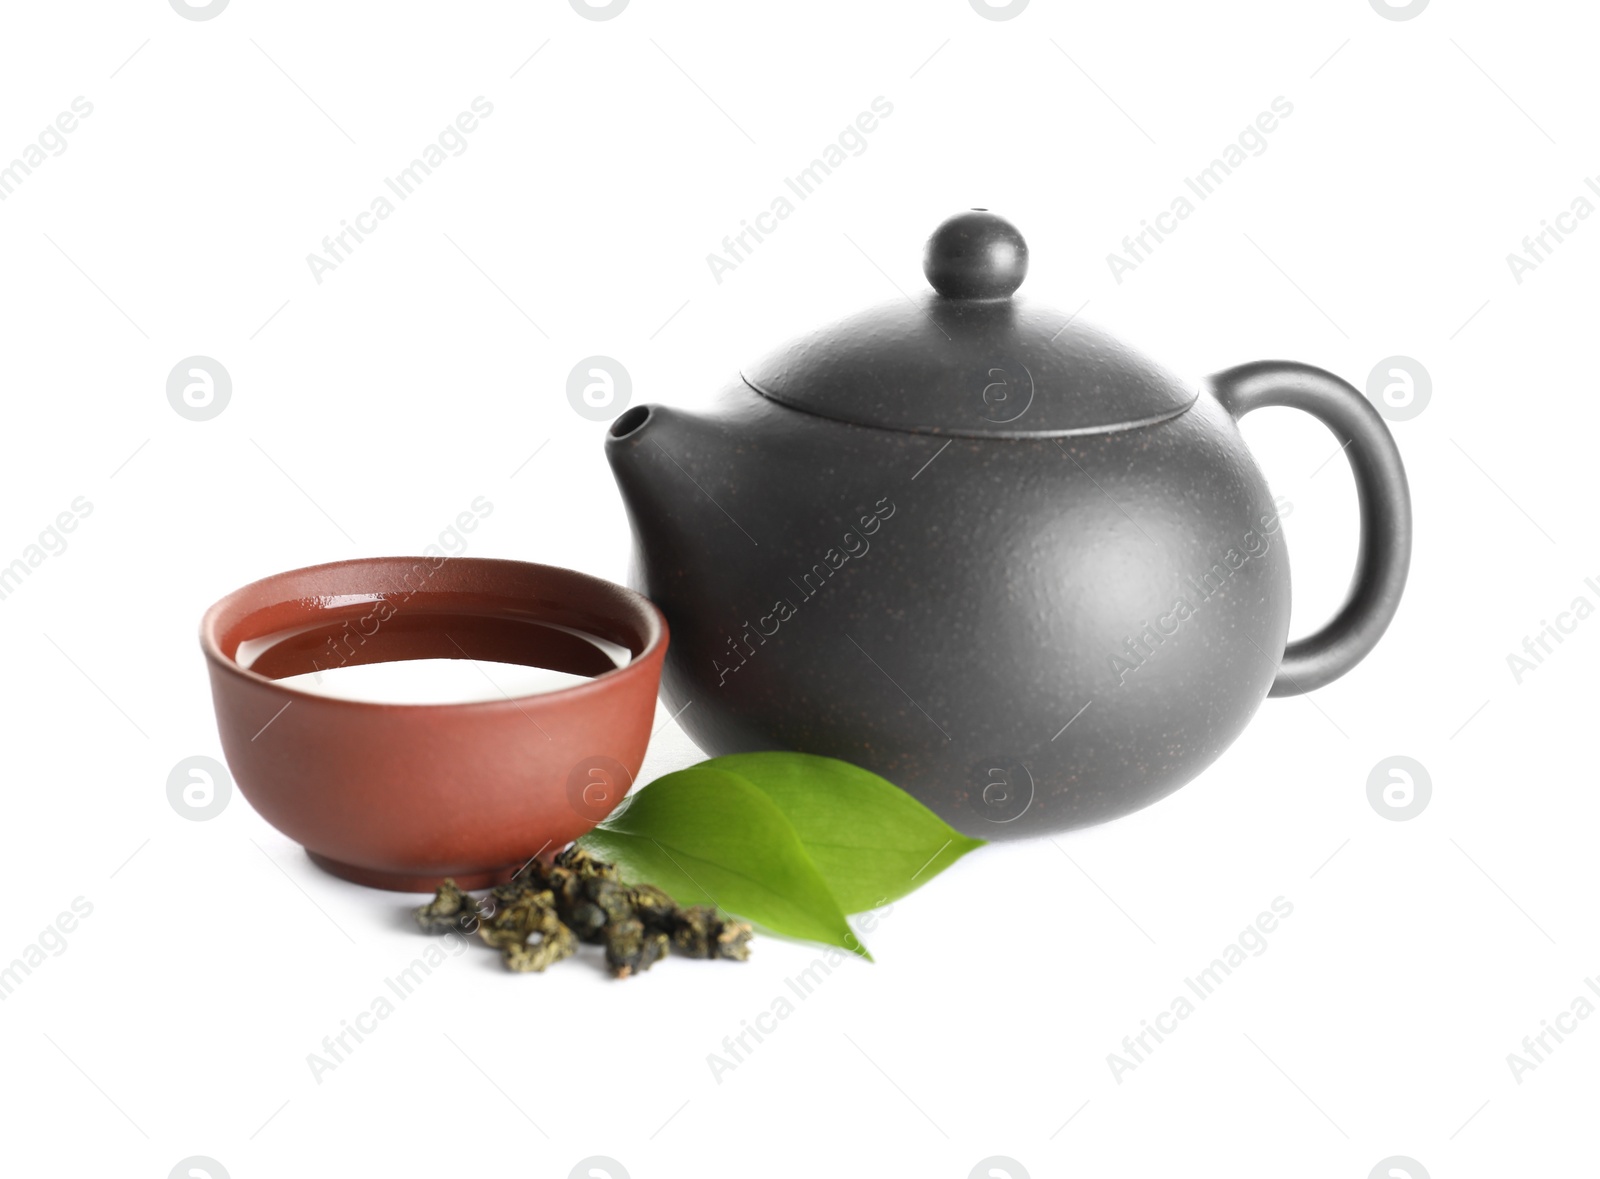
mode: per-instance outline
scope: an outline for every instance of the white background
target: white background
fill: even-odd
[[[184,20],[164,1],[7,5],[0,40],[0,162],[19,152],[80,95],[95,110],[0,207],[4,398],[0,565],[82,495],[94,511],[0,608],[7,663],[0,962],[18,955],[79,895],[94,911],[0,1006],[4,1173],[164,1176],[185,1156],[208,1155],[234,1176],[483,1173],[563,1177],[585,1156],[608,1155],[634,1176],[965,1175],[986,1155],[1013,1159],[1012,1176],[1213,1174],[1364,1178],[1381,1158],[1407,1155],[1434,1177],[1573,1174],[1591,1157],[1600,1021],[1591,1018],[1518,1084],[1505,1059],[1600,974],[1593,880],[1595,619],[1518,685],[1505,658],[1600,576],[1593,524],[1595,218],[1517,284],[1505,259],[1599,175],[1591,5],[1436,2],[1414,20],[1383,20],[1368,3],[1033,4],[1012,20],[983,20],[965,0],[778,6],[635,3],[613,21],[584,20],[566,3],[234,3],[214,20]],[[868,938],[878,964],[846,963],[721,1084],[705,1060],[817,953],[765,937],[748,965],[670,961],[626,984],[585,963],[518,977],[476,946],[439,972],[319,1085],[305,1061],[423,948],[400,898],[326,877],[238,798],[213,821],[189,822],[167,804],[166,774],[182,757],[220,754],[195,630],[206,604],[258,575],[342,557],[420,551],[478,495],[495,505],[469,550],[625,576],[628,534],[594,424],[567,405],[567,371],[596,352],[627,365],[637,403],[697,404],[770,344],[823,318],[921,287],[920,244],[943,216],[974,204],[1002,211],[1026,233],[1034,261],[1025,291],[1123,335],[1189,378],[1261,356],[1299,358],[1364,382],[1380,358],[1414,356],[1434,381],[1425,412],[1393,427],[1412,479],[1417,539],[1410,584],[1394,628],[1358,670],[1308,699],[1273,700],[1210,771],[1160,805],[1099,829],[983,849],[896,907]],[[1317,424],[1274,409],[1244,426],[1276,493],[1290,498],[1296,634],[1329,616],[1347,584],[1357,532],[1350,474]],[[319,285],[305,259],[479,95],[494,105],[469,144]],[[880,94],[895,107],[856,155],[720,285],[705,259]],[[1295,113],[1145,264],[1116,282],[1105,259],[1281,94]],[[1193,1017],[1119,1084],[1105,1061],[1279,895],[1295,912]],[[1388,821],[1367,802],[1368,771],[1393,753],[1418,758],[1432,774],[1432,803],[1413,821]],[[185,421],[166,402],[167,373],[195,353],[227,366],[234,397],[214,421]],[[698,758],[671,724],[653,746],[646,777]]]

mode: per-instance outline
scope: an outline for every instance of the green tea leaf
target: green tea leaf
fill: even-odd
[[[703,767],[737,774],[770,798],[784,814],[846,914],[875,908],[903,897],[985,842],[961,834],[907,793],[880,776],[838,759],[788,752],[765,752],[724,756],[701,763]]]
[[[627,882],[656,884],[682,905],[709,903],[761,926],[773,933],[841,947],[871,958],[846,921],[843,911],[777,803],[743,777],[703,764],[659,778],[639,791],[622,810],[577,841],[582,848],[616,865]]]

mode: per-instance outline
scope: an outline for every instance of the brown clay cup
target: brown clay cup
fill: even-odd
[[[207,610],[200,627],[223,749],[239,789],[264,819],[303,846],[319,866],[349,881],[400,891],[431,891],[445,876],[470,889],[502,882],[535,855],[552,853],[596,825],[633,786],[650,737],[669,628],[649,600],[626,588],[571,570],[514,561],[459,557],[355,559],[278,574],[236,590]],[[313,694],[276,682],[283,677],[335,667],[423,658],[469,658],[521,664],[591,676],[590,682],[543,694],[451,704],[401,704],[354,701]],[[621,667],[586,635],[626,648],[632,659]]]

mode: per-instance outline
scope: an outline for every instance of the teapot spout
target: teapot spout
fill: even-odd
[[[693,486],[684,473],[701,468],[708,447],[707,424],[698,416],[658,405],[631,406],[612,422],[605,439],[605,452],[626,507],[640,537],[654,539],[676,529],[671,525],[699,512]]]
[[[660,474],[653,459],[656,448],[651,445],[668,412],[651,405],[629,407],[613,421],[607,431],[604,444],[606,457],[630,514],[657,494]]]
[[[670,449],[673,439],[683,433],[683,415],[657,405],[642,405],[629,408],[611,422],[604,441],[606,456],[625,499],[632,506],[636,497],[654,495],[659,489],[653,485],[664,477],[658,469],[664,442]]]
[[[652,419],[661,415],[663,411],[651,405],[642,405],[627,409],[613,421],[607,433],[606,448],[608,456],[615,454],[619,444],[631,439],[637,444],[637,437],[650,423]]]

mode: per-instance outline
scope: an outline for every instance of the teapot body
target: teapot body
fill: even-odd
[[[635,530],[635,584],[665,612],[675,637],[662,676],[664,699],[708,756],[781,748],[841,758],[882,774],[970,835],[991,839],[1063,830],[1118,817],[1160,799],[1207,767],[1240,733],[1272,686],[1287,639],[1291,585],[1279,510],[1228,409],[1204,390],[1187,410],[1151,425],[1041,439],[944,436],[853,425],[780,405],[736,382],[716,412],[700,415],[656,407],[630,410],[615,422],[606,446]]]

